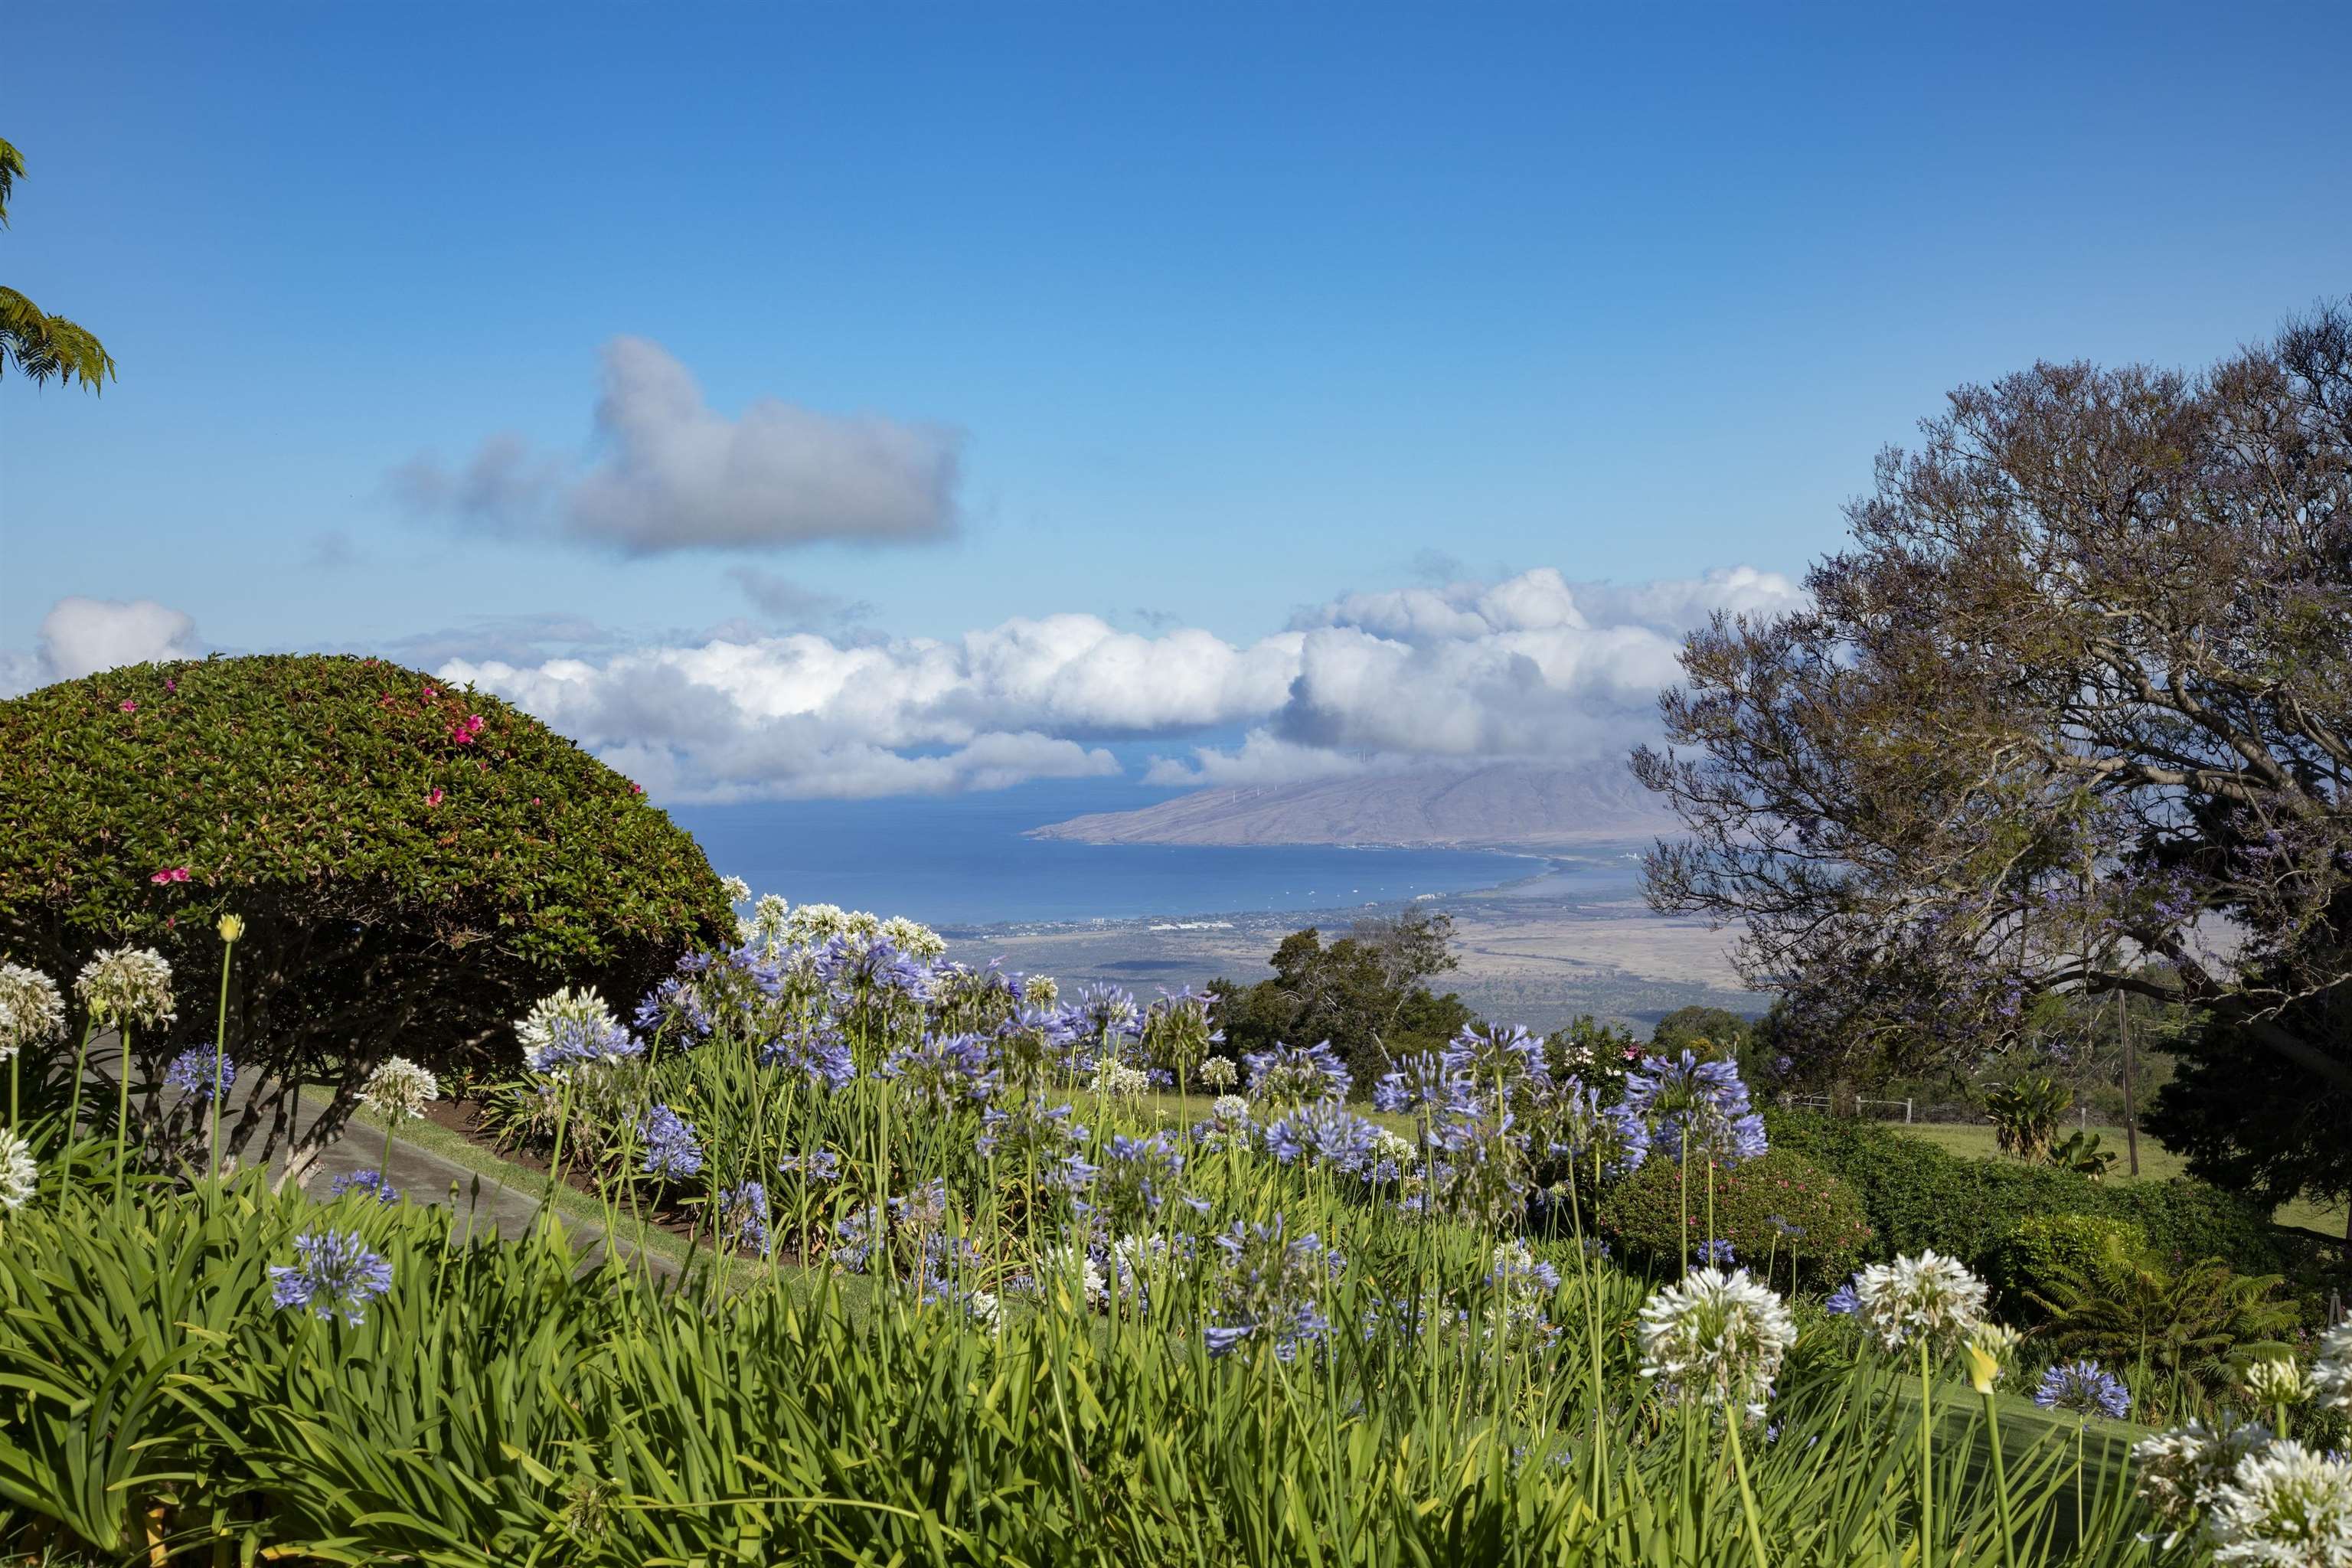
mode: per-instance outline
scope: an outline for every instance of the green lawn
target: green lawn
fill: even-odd
[[[1958,1155],[2001,1159],[1991,1125],[1981,1123],[1918,1123],[1900,1128],[1906,1134],[1927,1140]],[[2335,1239],[2345,1236],[2346,1214],[2342,1205],[2327,1205],[2305,1198],[2280,1206],[2273,1216],[2279,1224],[2310,1229]],[[2139,1180],[2160,1180],[2187,1174],[2186,1163],[2142,1132],[2139,1138]],[[2102,1136],[2102,1147],[2119,1155],[2112,1180],[2132,1180],[2125,1165],[2125,1134],[2119,1127],[2101,1126],[2090,1129]]]

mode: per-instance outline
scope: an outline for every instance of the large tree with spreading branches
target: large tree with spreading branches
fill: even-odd
[[[2352,984],[2352,304],[2327,306],[2201,374],[2053,363],[1954,394],[1916,449],[1882,454],[1873,491],[1849,508],[1853,543],[1811,571],[1809,608],[1765,620],[1719,616],[1685,644],[1685,683],[1662,699],[1667,748],[1636,752],[1636,774],[1670,801],[1688,832],[1647,857],[1646,889],[1655,906],[1739,923],[1739,960],[1750,982],[1781,991],[1824,1065],[1898,1071],[2000,1049],[2027,1035],[2039,996],[2124,992],[2187,1004],[2210,1025],[2200,1037],[2256,1057],[2268,1089],[2210,1146],[2259,1144],[2267,1103],[2352,1128],[2352,1047],[2340,1025]],[[2325,1190],[2352,1187],[2352,1135],[2331,1174],[2304,1172]]]

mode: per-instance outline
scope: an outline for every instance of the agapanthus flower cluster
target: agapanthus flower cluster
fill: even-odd
[[[1250,1099],[1263,1106],[1279,1107],[1320,1100],[1344,1101],[1353,1079],[1327,1040],[1307,1047],[1278,1044],[1267,1051],[1244,1054],[1244,1061],[1250,1074]]]
[[[38,1170],[29,1140],[13,1129],[0,1129],[0,1211],[15,1211],[31,1199],[37,1190]]]
[[[656,1104],[647,1111],[637,1129],[644,1149],[641,1171],[646,1174],[675,1181],[691,1177],[700,1171],[705,1161],[694,1124],[665,1104]]]
[[[205,1104],[216,1103],[234,1084],[237,1071],[236,1061],[210,1046],[193,1047],[177,1054],[166,1067],[163,1079],[168,1087]]]
[[[1165,994],[1147,1010],[1141,1024],[1140,1041],[1145,1060],[1159,1068],[1187,1080],[1204,1064],[1212,1048],[1224,1041],[1223,1031],[1215,1027],[1211,1015],[1214,995],[1185,990]]]
[[[1116,1058],[1106,1058],[1098,1063],[1087,1085],[1088,1092],[1101,1098],[1123,1100],[1133,1100],[1140,1098],[1152,1088],[1152,1080],[1145,1070]]]
[[[1454,1102],[1472,1092],[1472,1086],[1464,1082],[1438,1053],[1423,1051],[1398,1058],[1394,1068],[1376,1080],[1370,1099],[1375,1109],[1384,1113],[1400,1114]]]
[[[880,921],[878,936],[901,952],[919,962],[928,963],[942,956],[947,949],[945,940],[930,928],[905,917],[890,917]]]
[[[2311,1373],[2312,1397],[2321,1408],[2352,1413],[2352,1320],[2331,1328],[2322,1338]]]
[[[329,1184],[328,1194],[331,1200],[354,1194],[383,1204],[397,1203],[401,1196],[399,1190],[391,1184],[380,1171],[362,1169],[338,1175]]]
[[[434,1073],[409,1058],[395,1056],[380,1064],[371,1074],[362,1096],[362,1104],[372,1112],[394,1121],[422,1118],[425,1106],[439,1098],[439,1083]]]
[[[841,1155],[830,1149],[819,1149],[802,1153],[784,1155],[778,1163],[778,1174],[795,1178],[812,1185],[829,1184],[839,1177],[841,1167]]]
[[[764,1257],[772,1250],[772,1241],[768,1194],[764,1184],[755,1180],[748,1180],[720,1192],[718,1200],[718,1235],[720,1245]]]
[[[1494,1294],[1496,1310],[1504,1321],[1515,1327],[1528,1327],[1542,1321],[1562,1281],[1556,1267],[1537,1258],[1525,1239],[1511,1239],[1496,1244],[1486,1284]]]
[[[2258,1407],[2294,1406],[2301,1404],[2314,1393],[2313,1375],[2291,1356],[2279,1356],[2255,1360],[2239,1369],[2237,1382],[2250,1403]]]
[[[1076,1122],[1071,1104],[1051,1104],[1041,1095],[983,1110],[982,1129],[975,1140],[975,1150],[982,1159],[997,1163],[1004,1175],[1034,1176],[1041,1187],[1073,1193],[1090,1185],[1098,1171],[1077,1152],[1088,1134],[1086,1128]]]
[[[2033,1396],[2033,1403],[2042,1408],[2085,1415],[2099,1415],[2118,1420],[2127,1417],[2132,1400],[2124,1382],[2092,1360],[2078,1360],[2047,1368]]]
[[[1089,1308],[1103,1305],[1109,1298],[1109,1278],[1093,1250],[1079,1243],[1065,1241],[1042,1249],[1034,1274],[1022,1282],[1021,1293],[1035,1296],[1050,1304],[1056,1300],[1056,1289],[1067,1289],[1071,1304]]]
[[[1344,1259],[1313,1234],[1287,1237],[1284,1218],[1278,1214],[1269,1225],[1240,1221],[1213,1239],[1223,1257],[1216,1286],[1215,1320],[1202,1331],[1210,1352],[1220,1356],[1255,1342],[1268,1344],[1276,1359],[1286,1362],[1328,1335],[1331,1327],[1322,1303],[1330,1283],[1344,1268]]]
[[[1297,1105],[1256,1128],[1259,1143],[1266,1154],[1282,1163],[1319,1164],[1349,1175],[1367,1175],[1387,1149],[1381,1135],[1386,1131],[1332,1100],[1315,1100]]]
[[[349,1327],[363,1324],[366,1304],[391,1290],[393,1268],[386,1258],[368,1248],[358,1231],[329,1231],[301,1235],[293,1242],[297,1259],[293,1266],[273,1266],[269,1270],[274,1303],[281,1310],[303,1309],[322,1319],[341,1318]]]
[[[994,1093],[998,1079],[986,1041],[979,1036],[966,1035],[933,1035],[892,1052],[882,1064],[880,1076],[895,1081],[901,1095],[914,1104],[940,1113],[986,1103]]]
[[[848,934],[833,937],[817,952],[814,961],[815,978],[843,1005],[870,1004],[898,998],[918,1003],[928,1000],[933,973],[928,961],[907,952],[878,931],[869,937]]]
[[[857,1076],[850,1044],[828,1020],[817,1026],[771,1042],[760,1049],[760,1064],[804,1079],[810,1084],[834,1093],[846,1088]]]
[[[2207,1521],[2207,1534],[2218,1563],[2260,1564],[2266,1568],[2346,1568],[2352,1563],[2352,1463],[2338,1456],[2319,1454],[2293,1440],[2280,1440],[2241,1459],[2227,1482],[2215,1490]]]
[[[40,971],[13,963],[0,963],[0,1062],[5,1062],[21,1050],[56,1039],[63,1034],[66,1019],[63,997],[54,980]]]
[[[125,946],[100,953],[85,963],[75,983],[77,995],[96,1019],[110,1026],[134,1024],[152,1028],[170,1024],[176,1018],[170,963],[156,951]]]
[[[1651,1057],[1626,1079],[1625,1104],[1650,1124],[1652,1149],[1671,1157],[1706,1159],[1730,1165],[1760,1156],[1768,1151],[1760,1115],[1755,1112],[1736,1065],[1728,1061],[1704,1061],[1688,1049],[1674,1054]]]
[[[1238,1068],[1231,1057],[1219,1056],[1211,1058],[1202,1063],[1199,1072],[1199,1079],[1203,1087],[1221,1093],[1231,1089],[1239,1083]]]
[[[730,874],[719,878],[719,885],[730,906],[742,904],[751,899],[751,889],[747,880],[740,877]]]
[[[1679,1283],[1656,1291],[1640,1313],[1641,1373],[1671,1397],[1695,1399],[1714,1405],[1737,1407],[1759,1418],[1782,1361],[1797,1336],[1794,1322],[1780,1297],[1740,1269],[1727,1275],[1714,1268],[1695,1268]]]
[[[1171,1199],[1186,1199],[1179,1186],[1185,1162],[1175,1138],[1162,1131],[1142,1138],[1114,1134],[1101,1152],[1100,1162],[1087,1202],[1091,1210],[1108,1215],[1115,1224],[1128,1226],[1155,1215]],[[1193,1206],[1204,1208],[1208,1205],[1196,1202]]]
[[[527,1068],[537,1074],[560,1075],[575,1067],[605,1063],[643,1055],[645,1044],[625,1029],[593,989],[562,989],[539,1002],[515,1026]]]
[[[1893,1264],[1866,1266],[1853,1279],[1859,1319],[1885,1349],[1892,1350],[1924,1340],[1933,1348],[1949,1348],[1964,1339],[1984,1314],[1987,1287],[1961,1263],[1927,1249],[1916,1257],[1899,1257]]]
[[[1572,1077],[1567,1079],[1550,1103],[1548,1121],[1553,1133],[1551,1154],[1587,1165],[1596,1161],[1605,1174],[1614,1177],[1632,1173],[1643,1163],[1651,1148],[1648,1129],[1637,1109],[1628,1103],[1602,1104],[1601,1091]]]
[[[1448,1042],[1440,1058],[1447,1075],[1469,1079],[1482,1094],[1507,1092],[1514,1084],[1525,1079],[1547,1077],[1542,1039],[1524,1028],[1513,1026],[1475,1024],[1465,1026]]]
[[[2244,1459],[2269,1447],[2273,1435],[2260,1423],[2236,1421],[2225,1415],[2210,1426],[2199,1418],[2137,1443],[2131,1452],[2138,1478],[2138,1495],[2160,1525],[2158,1534],[2168,1548],[2191,1534]]]
[[[636,1031],[650,1037],[698,1040],[708,1037],[716,1026],[717,1018],[694,977],[700,970],[699,963],[692,972],[667,976],[640,1001],[631,1019]],[[681,968],[703,956],[690,953],[681,963]]]

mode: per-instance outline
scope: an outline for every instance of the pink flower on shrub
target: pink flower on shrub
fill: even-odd
[[[177,689],[176,679],[167,679],[164,684],[166,691],[175,693]]]
[[[482,716],[478,713],[469,715],[464,725],[468,734],[478,734],[485,727],[485,721]]]
[[[429,685],[423,687],[423,696],[427,700],[436,700],[439,694],[437,689]]]
[[[131,713],[136,711],[138,705],[134,700],[125,698],[119,704],[119,708],[121,712]]]
[[[185,883],[191,879],[191,872],[186,867],[161,868],[152,874],[150,879],[152,884]]]
[[[429,789],[426,795],[425,802],[428,806],[437,806],[444,800],[444,791],[436,786]]]

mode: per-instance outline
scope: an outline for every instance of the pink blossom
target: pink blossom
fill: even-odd
[[[126,713],[131,713],[136,711],[138,705],[134,700],[125,699],[119,703],[120,711]]]
[[[428,700],[436,699],[439,694],[437,689],[428,685],[423,688],[424,698]]]
[[[444,798],[444,793],[442,789],[436,786],[428,790],[426,796],[426,803],[428,806],[437,806]]]
[[[167,691],[175,693],[177,689],[176,679],[167,679],[164,684]]]
[[[485,720],[478,713],[469,715],[464,725],[467,734],[478,734],[485,728]]]
[[[162,868],[152,874],[150,879],[152,884],[184,883],[191,879],[191,871],[184,867]]]

